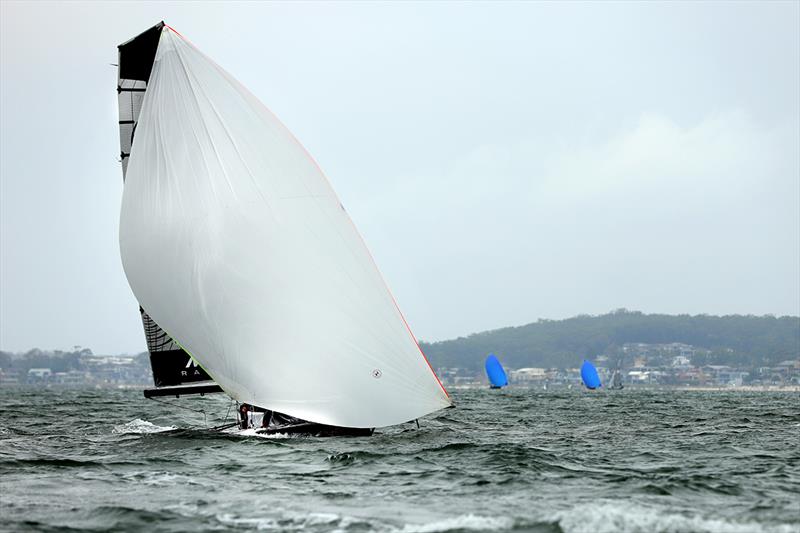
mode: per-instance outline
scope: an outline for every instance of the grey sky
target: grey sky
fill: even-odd
[[[117,232],[121,191],[115,86],[116,45],[164,19],[242,82],[281,118],[321,164],[358,226],[418,338],[436,340],[496,327],[625,307],[649,312],[800,314],[800,3],[420,3],[225,4],[17,3],[3,1],[1,6],[0,111],[0,349],[91,347],[97,352],[137,352],[145,349],[137,308],[120,265]]]

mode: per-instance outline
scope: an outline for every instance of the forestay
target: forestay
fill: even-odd
[[[409,421],[452,404],[415,341],[359,234],[320,169],[280,121],[238,82],[166,25],[162,32],[130,155],[122,203],[120,238],[123,265],[134,294],[153,319],[203,366],[215,381],[235,399],[313,422],[349,427],[380,427]]]

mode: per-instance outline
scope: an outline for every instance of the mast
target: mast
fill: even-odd
[[[163,20],[141,34],[118,46],[118,78],[117,91],[118,95],[121,159],[124,182],[126,176],[133,140],[161,34],[164,24]],[[204,394],[223,391],[210,377],[140,306],[139,310],[142,321],[149,353],[155,388],[144,390],[145,397],[168,395]]]

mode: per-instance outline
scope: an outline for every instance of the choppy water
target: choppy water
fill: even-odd
[[[453,391],[458,408],[421,421],[421,430],[411,425],[381,430],[369,438],[270,438],[205,431],[203,415],[171,408],[142,398],[139,391],[40,391],[0,388],[0,528],[11,530],[181,531],[230,530],[437,532],[464,531],[707,531],[711,532],[800,531],[800,396],[796,393],[658,392],[626,390],[594,393],[478,390]],[[223,421],[229,402],[218,395],[179,401],[181,405],[205,408],[209,426]]]

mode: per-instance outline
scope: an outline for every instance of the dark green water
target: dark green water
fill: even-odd
[[[181,531],[229,530],[438,532],[453,531],[633,531],[796,532],[800,530],[800,396],[796,393],[662,392],[625,390],[615,392],[453,391],[458,408],[421,421],[421,430],[411,425],[380,430],[371,438],[269,438],[205,431],[203,415],[144,400],[139,391],[45,391],[0,388],[0,527],[6,530]],[[220,396],[180,400],[180,405],[205,408],[209,425],[222,422],[229,402]]]

